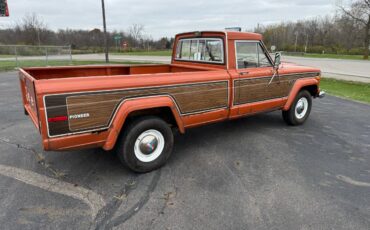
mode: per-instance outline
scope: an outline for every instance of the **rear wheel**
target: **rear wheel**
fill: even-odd
[[[134,121],[127,127],[119,141],[117,148],[117,154],[123,164],[124,164],[134,171],[142,173],[152,171],[164,165],[172,152],[173,144],[173,134],[169,125],[161,119],[156,117],[143,117]]]
[[[303,124],[307,119],[308,118],[311,111],[312,105],[312,97],[310,93],[306,90],[301,90],[298,94],[294,101],[289,110],[285,111],[282,111],[283,118],[286,123],[294,126]]]

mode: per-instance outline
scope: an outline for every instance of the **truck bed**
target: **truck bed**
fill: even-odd
[[[148,65],[126,66],[121,65],[103,66],[73,66],[59,67],[37,68],[25,68],[24,71],[26,72],[36,80],[58,79],[63,78],[85,77],[102,76],[126,75],[143,74],[171,73],[186,72],[190,72],[205,71],[209,69],[169,64],[167,65]]]

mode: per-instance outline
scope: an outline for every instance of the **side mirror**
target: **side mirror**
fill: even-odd
[[[281,53],[277,52],[275,55],[274,67],[277,69],[278,69],[281,63]]]

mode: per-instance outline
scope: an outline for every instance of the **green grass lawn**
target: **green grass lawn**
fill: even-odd
[[[58,66],[79,65],[84,65],[101,64],[105,64],[105,62],[103,61],[83,61],[73,60],[71,64],[70,61],[64,60],[51,60],[48,62],[48,66]],[[40,66],[41,67],[46,66],[46,64],[44,60],[25,60],[27,61],[22,60],[21,62],[20,60],[20,67],[36,67]],[[0,61],[0,71],[9,71],[14,70],[16,69],[16,65],[15,61]],[[151,63],[136,62],[130,61],[113,61],[109,64],[153,64]]]
[[[10,58],[14,57],[14,55],[0,54],[0,58]]]
[[[327,78],[326,79],[325,77],[321,79],[320,88],[328,93],[328,94],[341,97],[350,99],[358,101],[365,102],[370,104],[370,83],[361,83],[348,81],[338,80]]]
[[[161,50],[159,51],[144,51],[126,52],[113,52],[110,54],[119,55],[124,55],[141,56],[171,56],[172,54],[172,50]]]
[[[356,60],[363,60],[363,56],[361,55],[348,55],[330,54],[320,54],[306,53],[300,57],[317,58],[326,58],[339,59]]]

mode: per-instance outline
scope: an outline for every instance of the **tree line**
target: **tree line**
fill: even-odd
[[[294,52],[322,53],[345,54],[353,54],[364,55],[364,59],[368,59],[369,54],[370,22],[370,0],[357,0],[351,2],[349,7],[338,5],[338,11],[336,15],[331,17],[330,16],[320,17],[312,19],[302,20],[295,22],[285,22],[277,24],[265,26],[257,26],[255,32],[263,34],[264,40],[268,47],[275,46],[277,50],[283,51]]]
[[[67,45],[71,45],[74,50],[78,50],[81,52],[102,52],[103,50],[102,46],[104,39],[104,34],[100,29],[86,30],[62,29],[55,31],[49,29],[42,19],[35,14],[30,14],[23,17],[22,20],[10,28],[0,29],[0,44],[7,45],[58,45],[62,46]],[[139,50],[158,50],[171,49],[173,38],[164,37],[156,40],[145,34],[145,29],[143,25],[135,24],[129,27],[128,31],[116,31],[108,32],[107,35],[108,44],[111,50],[121,50],[125,49],[126,51]],[[123,47],[123,43],[127,43],[127,47]]]

